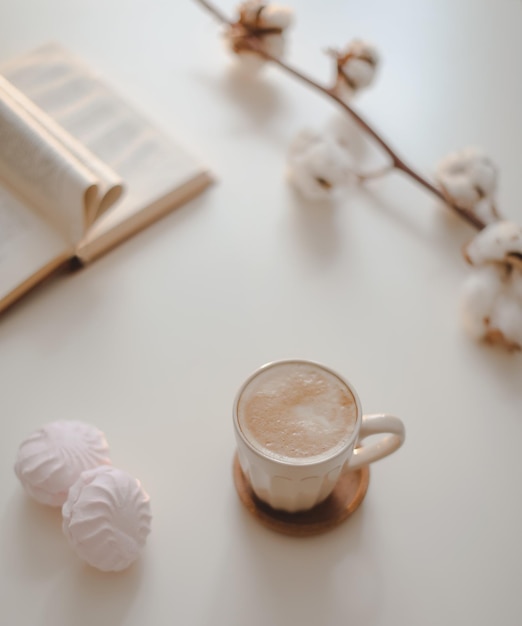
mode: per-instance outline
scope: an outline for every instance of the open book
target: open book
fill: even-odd
[[[213,180],[206,168],[171,139],[155,128],[69,53],[52,43],[0,67],[0,311],[71,259],[87,263],[159,218],[170,210],[203,190]]]

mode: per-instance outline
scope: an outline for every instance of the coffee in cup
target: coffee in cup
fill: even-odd
[[[405,437],[404,426],[398,418],[383,414],[363,416],[359,398],[351,385],[333,370],[314,362],[299,360],[286,360],[267,364],[252,374],[238,392],[234,405],[234,423],[240,465],[256,496],[274,508],[292,512],[307,510],[322,502],[332,491],[342,471],[358,468],[388,455],[402,445]],[[360,445],[363,438],[374,434],[385,434],[371,445]]]

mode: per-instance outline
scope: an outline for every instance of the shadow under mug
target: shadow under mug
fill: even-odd
[[[293,513],[308,510],[319,504],[329,496],[343,472],[357,469],[391,454],[401,446],[405,439],[405,429],[401,420],[394,416],[386,414],[363,415],[360,400],[353,386],[337,373],[324,365],[312,361],[292,359],[272,362],[259,368],[241,386],[235,398],[233,409],[233,420],[237,445],[238,459],[242,470],[257,497],[273,508]],[[242,428],[238,414],[238,408],[246,390],[263,372],[282,365],[299,367],[303,365],[336,378],[353,398],[356,409],[356,421],[353,430],[342,446],[335,446],[331,454],[325,453],[319,457],[288,459],[283,459],[266,453],[249,440]],[[373,435],[382,435],[375,441],[364,445],[362,440]]]

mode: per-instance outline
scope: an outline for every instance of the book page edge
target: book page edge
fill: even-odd
[[[0,313],[2,313],[20,299],[46,279],[50,277],[54,273],[64,268],[70,263],[73,256],[70,252],[65,252],[54,259],[42,267],[28,278],[21,283],[12,291],[0,300]]]
[[[175,209],[181,206],[198,195],[215,181],[210,172],[205,170],[193,177],[169,194],[161,198],[153,204],[148,206],[111,230],[84,244],[79,244],[76,250],[76,257],[80,263],[85,264],[90,263],[160,219]]]

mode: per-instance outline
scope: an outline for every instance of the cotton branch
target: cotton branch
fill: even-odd
[[[298,81],[310,87],[335,103],[378,145],[388,158],[388,164],[376,171],[362,174],[353,171],[339,142],[314,131],[304,130],[297,135],[289,149],[289,180],[306,198],[328,198],[350,175],[361,182],[377,178],[395,170],[401,172],[429,192],[479,232],[464,250],[464,257],[474,267],[464,287],[462,305],[464,326],[472,337],[500,345],[511,351],[522,349],[522,226],[502,219],[497,210],[495,198],[498,171],[493,162],[480,150],[469,148],[449,155],[438,163],[434,184],[407,163],[389,144],[346,100],[373,81],[379,57],[378,51],[368,42],[354,39],[344,51],[329,50],[336,63],[337,75],[334,86],[322,84],[282,59],[285,46],[284,32],[291,25],[292,17],[290,9],[254,1],[242,3],[237,21],[232,21],[208,0],[196,0],[227,28],[227,37],[232,50],[248,63],[253,72],[268,60]]]
[[[260,44],[256,35],[253,31],[250,35],[246,33],[242,40],[242,45],[260,56],[276,65],[288,74],[332,100],[342,109],[347,112],[362,130],[381,148],[391,161],[390,171],[394,169],[403,173],[423,187],[457,214],[465,221],[478,230],[483,229],[486,224],[469,210],[460,207],[448,199],[445,194],[407,163],[354,108],[339,97],[333,90],[308,76],[300,70],[290,65],[285,61],[266,52]],[[219,21],[232,28],[235,23],[227,17],[215,6],[207,0],[195,0],[205,8]]]

